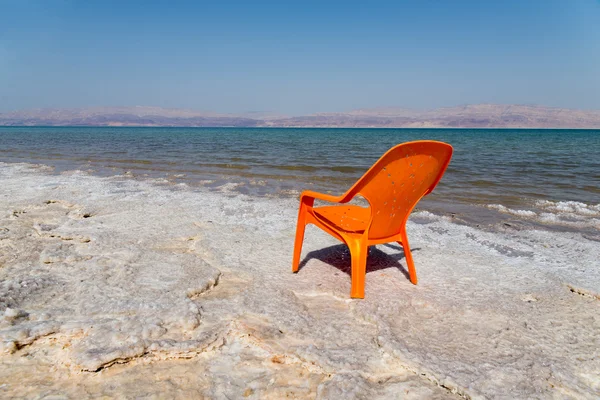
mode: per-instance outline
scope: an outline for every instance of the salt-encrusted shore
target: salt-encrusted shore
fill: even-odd
[[[462,225],[426,212],[416,213],[407,224],[420,284],[414,287],[407,279],[402,251],[395,245],[373,248],[369,257],[365,300],[349,300],[349,253],[341,244],[315,228],[308,227],[303,253],[304,265],[298,274],[292,274],[290,268],[297,203],[290,199],[252,198],[126,178],[102,178],[80,173],[53,175],[38,166],[0,164],[0,398],[94,398],[103,396],[133,398],[364,398],[599,398],[600,390],[600,244],[579,234],[506,228],[493,233]]]

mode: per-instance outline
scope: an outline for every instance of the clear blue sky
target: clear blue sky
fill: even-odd
[[[514,0],[314,1],[187,1],[0,0],[0,111],[42,107],[79,107],[113,105],[150,105],[166,107],[183,107],[221,112],[268,111],[295,114],[385,106],[428,108],[485,102],[531,104],[600,110],[600,0]]]

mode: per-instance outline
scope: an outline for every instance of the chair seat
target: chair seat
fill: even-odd
[[[352,205],[346,205],[342,206],[333,206],[317,207],[313,209],[315,217],[324,223],[340,230],[350,233],[362,234],[367,228],[370,216],[370,209],[368,208]]]

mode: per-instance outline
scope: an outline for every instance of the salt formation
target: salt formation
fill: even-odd
[[[108,396],[190,398],[442,398],[597,398],[600,394],[600,245],[578,234],[533,230],[478,230],[422,211],[407,225],[420,281],[416,287],[407,280],[402,250],[395,244],[372,247],[369,257],[365,300],[349,300],[349,254],[343,245],[316,229],[307,228],[303,267],[296,276],[289,271],[298,202],[290,199],[266,199],[217,193],[124,178],[99,178],[80,173],[54,175],[33,166],[0,164],[0,358],[0,398],[47,396],[81,398]]]

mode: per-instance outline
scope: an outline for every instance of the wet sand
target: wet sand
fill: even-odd
[[[292,275],[290,266],[297,209],[297,199],[262,198],[118,177],[105,178],[78,172],[54,175],[41,166],[0,164],[0,360],[0,398],[97,398],[102,396],[132,398],[328,398],[598,398],[600,390],[600,245],[579,233],[505,227],[491,231],[469,226],[424,211],[412,215],[408,228],[420,285],[409,283],[402,251],[397,245],[383,245],[370,249],[365,300],[350,300],[349,253],[345,247],[313,226],[307,229],[300,273]]]

